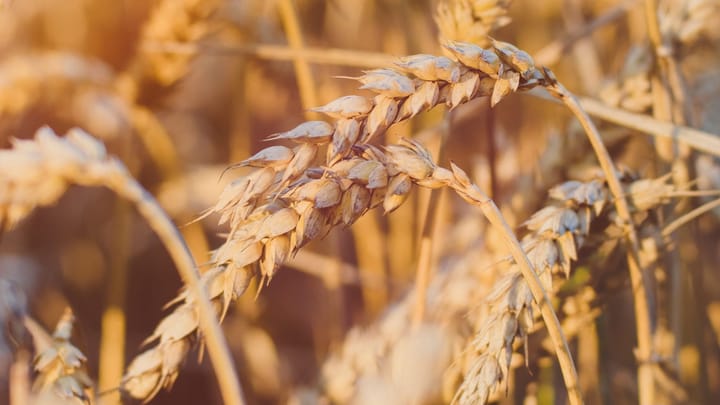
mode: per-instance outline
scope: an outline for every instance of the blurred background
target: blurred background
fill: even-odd
[[[435,19],[437,1],[425,0],[155,0],[5,0],[0,7],[0,147],[8,148],[12,138],[29,138],[45,124],[60,133],[77,126],[100,138],[158,200],[180,227],[198,263],[207,262],[210,250],[220,245],[224,229],[217,226],[217,216],[190,223],[214,203],[226,183],[244,172],[238,169],[221,175],[224,169],[267,145],[262,138],[318,116],[307,110],[345,94],[360,94],[356,82],[334,76],[358,76],[362,70],[392,63],[393,57],[422,53],[442,54]],[[107,190],[74,187],[54,206],[40,209],[0,239],[0,277],[12,280],[25,292],[34,318],[51,330],[67,305],[77,317],[73,341],[88,357],[89,375],[105,390],[118,383],[122,369],[161,318],[164,306],[182,286],[166,251],[137,213]],[[223,324],[250,404],[285,403],[297,387],[316,385],[321,364],[353,325],[369,324],[413,285],[419,240],[429,193],[418,192],[393,215],[368,214],[350,229],[338,229],[310,246],[280,272],[255,300],[253,292],[240,298]],[[486,99],[476,100],[448,114],[444,106],[391,129],[382,143],[416,135],[432,148],[444,141],[443,158],[469,170],[516,227],[545,200],[547,188],[594,163],[577,127],[561,107],[527,95],[509,96],[492,111]],[[633,112],[649,113],[651,108],[647,30],[641,1],[515,0],[493,27],[493,37],[515,44],[548,65],[571,92],[598,98]],[[703,25],[679,54],[690,91],[694,125],[716,133],[720,132],[720,78],[719,25]],[[719,369],[708,375],[701,357],[718,367],[718,346],[704,317],[688,305],[686,367],[680,377],[694,391],[692,404],[718,397]],[[605,309],[617,330],[605,329],[605,344],[627,348],[604,362],[611,384],[632,385],[632,321],[621,317],[631,305],[628,294],[620,293]],[[221,403],[209,361],[198,362],[191,355],[171,392],[161,392],[152,404]],[[630,135],[628,130],[603,126],[607,144],[619,164],[645,176],[660,172],[651,137]],[[720,280],[713,268],[701,267],[703,292],[685,283],[687,291],[701,295],[716,329],[720,324]],[[454,198],[444,197],[439,226],[449,233],[470,210]],[[706,217],[699,227],[707,238],[702,241],[706,262],[718,261],[716,220]],[[455,245],[437,243],[439,256],[462,254]],[[589,35],[577,36],[597,19],[608,18]],[[713,160],[707,162],[708,183],[718,178]],[[8,388],[0,371],[0,396],[5,399]],[[7,348],[0,347],[0,363],[8,361]],[[292,58],[304,49],[304,59]]]

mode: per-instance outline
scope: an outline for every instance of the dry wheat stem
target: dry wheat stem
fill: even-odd
[[[238,375],[234,367],[232,355],[226,343],[215,312],[202,287],[194,261],[188,248],[178,230],[149,192],[144,189],[134,179],[130,178],[123,183],[118,184],[115,190],[118,194],[134,202],[138,210],[162,241],[173,259],[184,282],[196,301],[198,314],[199,328],[203,335],[210,358],[214,367],[216,376],[224,402],[229,405],[243,405],[245,401]]]
[[[712,210],[719,206],[720,206],[720,199],[715,199],[700,206],[690,211],[675,219],[664,227],[661,234],[664,238],[667,238],[673,233],[681,227],[691,221],[703,214]]]
[[[686,126],[675,125],[671,123],[658,120],[646,115],[629,112],[619,108],[612,107],[600,101],[585,97],[580,97],[579,102],[582,108],[590,114],[602,119],[642,133],[650,134],[657,137],[674,139],[695,149],[715,156],[720,157],[720,139],[717,135]],[[545,95],[533,91],[528,94],[548,99]]]
[[[651,306],[651,296],[648,290],[648,284],[640,264],[640,246],[636,231],[633,225],[630,208],[610,156],[594,124],[574,96],[557,82],[553,87],[548,89],[553,94],[560,98],[573,113],[580,122],[595,152],[597,158],[605,174],[609,189],[613,196],[618,216],[622,222],[629,246],[627,257],[633,296],[638,345],[636,355],[638,363],[638,379],[640,402],[644,404],[649,404],[653,403],[654,380],[652,374],[652,365],[650,361],[654,351],[652,345],[653,339]]]
[[[298,16],[293,0],[278,0],[277,5],[286,35],[287,40],[291,49],[302,50],[305,46]],[[302,107],[307,110],[319,104],[317,93],[317,87],[308,62],[301,58],[295,58],[293,63],[298,84]],[[314,114],[308,111],[306,115],[307,120],[314,118]]]
[[[198,282],[198,275],[192,258],[181,236],[171,221],[150,194],[130,176],[122,163],[106,155],[104,145],[79,129],[72,129],[65,138],[60,138],[48,128],[41,128],[33,141],[15,140],[13,149],[0,151],[0,196],[0,224],[7,228],[11,227],[29,213],[35,206],[52,204],[63,194],[68,184],[74,183],[87,186],[105,186],[132,202],[168,250],[183,280],[189,287],[198,304],[196,308],[201,330],[206,337],[208,348],[224,400],[229,404],[243,404],[242,393],[230,354],[212,308]]]

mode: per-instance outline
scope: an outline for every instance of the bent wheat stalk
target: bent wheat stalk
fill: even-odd
[[[439,104],[455,107],[477,97],[490,96],[490,104],[494,106],[510,93],[548,83],[545,74],[536,68],[528,54],[507,43],[494,41],[490,50],[469,43],[449,42],[444,45],[456,60],[441,56],[417,55],[401,58],[394,69],[375,69],[355,79],[364,84],[361,88],[377,93],[372,99],[360,96],[345,96],[314,110],[336,118],[334,126],[324,121],[308,121],[289,131],[273,135],[267,139],[289,141],[298,145],[293,148],[279,145],[268,147],[235,166],[255,167],[250,173],[230,184],[210,211],[221,214],[220,223],[229,223],[230,232],[224,244],[213,253],[210,270],[200,280],[222,319],[231,301],[244,293],[252,277],[259,274],[262,285],[269,281],[282,263],[310,240],[324,237],[334,226],[351,224],[370,209],[382,204],[385,211],[390,212],[402,204],[414,185],[433,188],[450,187],[467,201],[480,207],[491,223],[501,231],[527,282],[553,338],[572,403],[580,403],[575,370],[558,322],[532,266],[494,203],[471,183],[463,171],[454,165],[451,170],[436,167],[426,150],[413,140],[386,147],[386,152],[367,143],[387,130],[389,126],[408,119]],[[134,397],[148,399],[162,386],[169,386],[178,372],[179,362],[148,367],[148,359],[185,355],[195,334],[196,323],[192,317],[195,306],[194,298],[184,292],[173,302],[179,304],[158,326],[148,341],[160,341],[131,363],[124,379],[123,388]],[[312,166],[321,146],[326,146],[325,162],[320,166]]]
[[[0,150],[0,226],[8,229],[30,213],[36,206],[53,204],[64,192],[70,184],[89,186],[105,186],[135,204],[140,213],[167,248],[183,280],[187,285],[196,305],[194,309],[195,329],[199,328],[206,338],[209,353],[214,366],[224,400],[229,404],[243,404],[242,393],[230,354],[212,308],[199,283],[195,264],[178,230],[150,194],[130,176],[124,165],[116,159],[107,156],[104,145],[81,130],[71,129],[65,138],[60,138],[51,129],[44,127],[37,132],[34,140],[15,140],[13,150]],[[159,359],[158,363],[181,361],[184,355],[175,358],[167,357]]]
[[[427,307],[434,309],[426,321],[431,325],[440,328],[450,335],[449,340],[465,338],[463,331],[471,328],[474,337],[465,353],[456,353],[451,362],[440,365],[448,368],[442,386],[452,385],[455,375],[464,374],[461,385],[455,396],[455,402],[462,404],[486,403],[506,378],[511,367],[510,358],[518,338],[524,340],[537,329],[534,325],[532,297],[516,264],[511,263],[510,269],[499,271],[500,276],[488,288],[488,272],[481,263],[496,263],[486,244],[482,249],[475,248],[449,269],[441,272],[430,282]],[[597,219],[615,226],[610,219],[616,214],[607,185],[599,180],[584,182],[570,181],[550,189],[550,203],[531,216],[524,224],[531,232],[523,239],[523,249],[537,270],[546,291],[556,291],[553,275],[570,276],[572,263],[580,259],[579,252],[591,235],[603,235],[603,229],[590,230]],[[393,353],[409,329],[414,291],[391,308],[379,321],[366,329],[358,328],[352,330],[341,348],[323,365],[321,391],[334,403],[347,403],[362,395],[365,388],[362,383],[391,368]],[[658,179],[624,182],[623,186],[630,198],[633,213],[647,212],[669,202],[675,188],[665,184],[667,177]],[[406,382],[394,377],[391,388],[400,389]],[[468,285],[474,286],[471,292],[466,290]]]

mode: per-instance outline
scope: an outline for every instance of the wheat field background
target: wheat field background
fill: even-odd
[[[0,404],[357,404],[711,404],[720,401],[720,162],[720,2],[716,0],[153,0],[7,0],[0,2]]]

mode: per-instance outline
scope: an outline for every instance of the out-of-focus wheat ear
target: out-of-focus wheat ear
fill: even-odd
[[[34,369],[37,374],[32,388],[33,394],[39,396],[51,393],[61,401],[73,400],[81,404],[90,404],[92,399],[91,394],[93,384],[85,370],[86,356],[70,342],[74,320],[74,316],[70,308],[66,308],[51,337],[42,327],[30,318],[26,318],[25,324],[32,336],[35,343],[37,354],[34,361]]]
[[[64,138],[58,137],[50,128],[43,128],[38,131],[34,140],[15,140],[13,149],[0,151],[0,221],[6,227],[11,227],[37,206],[53,204],[71,183],[87,186],[104,186],[132,202],[168,250],[193,298],[193,311],[197,311],[198,324],[206,340],[211,359],[216,370],[223,397],[227,403],[243,404],[242,394],[234,367],[215,314],[216,310],[208,300],[199,280],[196,268],[191,255],[178,230],[149,192],[130,176],[124,165],[119,161],[107,155],[104,145],[80,129],[71,129]]]
[[[149,18],[142,28],[140,35],[140,47],[129,69],[130,73],[135,77],[136,82],[141,82],[148,79],[164,86],[170,86],[185,76],[193,59],[194,55],[185,53],[147,52],[144,47],[165,43],[172,43],[191,44],[196,43],[211,33],[213,27],[213,23],[210,18],[212,14],[218,7],[220,2],[216,0],[161,0],[152,10]]]
[[[512,0],[493,0],[489,1],[467,0],[443,0],[438,3],[435,15],[435,20],[439,29],[439,37],[441,41],[451,40],[468,42],[486,46],[490,44],[489,34],[495,30],[510,23],[510,18],[507,14]]]

